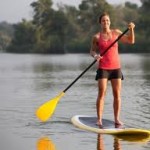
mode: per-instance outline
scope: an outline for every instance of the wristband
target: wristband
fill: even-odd
[[[98,56],[96,53],[94,56],[94,58]]]

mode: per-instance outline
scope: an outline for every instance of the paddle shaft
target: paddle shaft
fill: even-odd
[[[98,60],[94,60],[81,74],[69,85],[68,86],[63,92],[65,93],[77,80],[85,74],[85,72],[87,72],[97,61]],[[119,36],[118,37],[113,43],[108,46],[104,52],[100,55],[101,57],[105,55],[110,48],[122,37],[129,29],[128,28]]]

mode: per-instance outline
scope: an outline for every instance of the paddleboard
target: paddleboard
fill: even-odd
[[[77,127],[81,129],[93,132],[101,134],[105,134],[120,135],[148,135],[149,137],[150,133],[150,130],[143,129],[137,128],[132,127],[132,128],[125,125],[121,126],[116,126],[114,122],[115,121],[107,120],[109,119],[104,119],[102,120],[103,124],[103,125],[104,126],[100,127],[96,124],[97,120],[97,117],[93,116],[80,115],[76,115],[71,118],[71,122]]]

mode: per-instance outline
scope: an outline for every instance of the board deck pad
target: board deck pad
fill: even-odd
[[[106,119],[102,119],[102,121],[103,125],[100,127],[96,124],[97,120],[97,117],[79,117],[79,120],[84,124],[89,124],[87,125],[95,128],[108,129],[113,129],[114,127],[114,129],[118,128],[122,129],[125,128],[125,125],[120,125],[120,126],[115,124],[114,121],[113,121]]]
[[[79,115],[77,115],[71,118],[71,122],[77,127],[81,129],[97,133],[104,134],[123,135],[138,135],[136,134],[144,135],[148,135],[149,137],[150,133],[150,130],[146,129],[140,129],[132,127],[127,126],[129,125],[117,126],[115,125],[114,121],[109,120],[107,119],[103,119],[102,121],[103,125],[104,126],[100,127],[96,124],[97,120],[97,117],[93,116]]]

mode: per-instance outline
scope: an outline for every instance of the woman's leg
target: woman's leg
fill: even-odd
[[[121,102],[121,86],[122,82],[121,79],[112,79],[111,81],[113,93],[114,99],[113,108],[114,106],[114,115],[115,123],[119,125],[120,125],[124,124],[120,121],[120,116]]]
[[[96,106],[97,110],[97,116],[98,120],[97,121],[97,125],[100,125],[101,127],[102,123],[102,117],[104,105],[104,99],[106,92],[107,87],[107,83],[108,79],[104,78],[105,79],[99,79],[98,82],[98,94]]]

